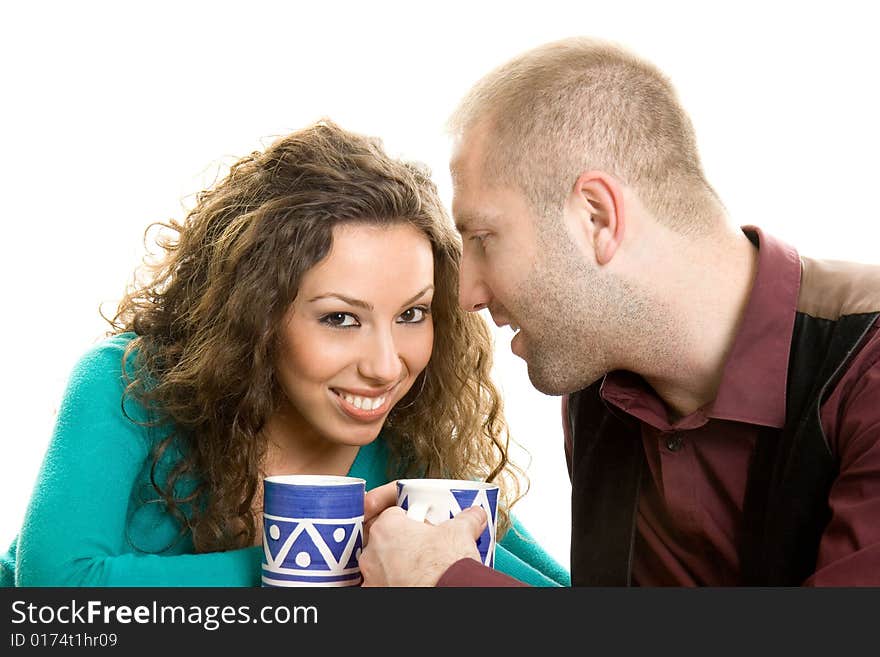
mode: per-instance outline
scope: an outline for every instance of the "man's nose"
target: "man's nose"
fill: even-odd
[[[491,298],[491,293],[489,288],[483,281],[478,268],[472,264],[470,258],[465,256],[461,260],[459,282],[459,303],[463,310],[470,312],[475,312],[487,307]]]

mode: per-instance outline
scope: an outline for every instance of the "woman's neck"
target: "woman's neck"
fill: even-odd
[[[289,474],[314,474],[347,475],[357,455],[359,446],[336,443],[317,433],[295,410],[284,407],[274,414],[267,422],[263,430],[268,445],[263,465],[264,475]]]

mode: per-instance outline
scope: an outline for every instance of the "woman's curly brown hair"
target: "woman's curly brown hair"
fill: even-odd
[[[409,223],[425,234],[433,247],[435,288],[432,312],[435,325],[434,351],[425,370],[387,419],[384,433],[392,456],[389,477],[418,476],[480,479],[501,484],[499,534],[509,527],[508,509],[520,497],[525,474],[508,459],[509,438],[498,391],[490,379],[493,339],[483,318],[459,309],[457,294],[461,244],[425,167],[386,156],[380,141],[351,133],[326,120],[288,135],[236,162],[223,180],[199,194],[185,221],[152,224],[167,232],[156,240],[163,252],[159,263],[146,268],[147,281],[132,284],[116,310],[110,333],[135,332],[124,359],[134,358],[135,368],[125,392],[153,414],[152,426],[175,427],[160,437],[152,453],[151,482],[160,500],[180,523],[180,537],[191,531],[196,552],[227,550],[252,545],[259,529],[253,510],[268,444],[261,431],[282,398],[274,370],[282,319],[295,298],[302,276],[330,253],[333,227],[350,221],[382,225]],[[166,477],[160,477],[158,465],[168,450],[181,455]]]

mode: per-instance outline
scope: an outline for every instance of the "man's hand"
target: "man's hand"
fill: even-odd
[[[393,505],[368,521],[371,512],[365,509],[365,533],[366,545],[359,559],[360,568],[364,579],[363,586],[401,587],[406,586],[434,586],[446,569],[461,558],[471,558],[480,561],[476,542],[486,525],[487,519],[485,512],[480,507],[471,507],[462,511],[454,518],[435,526],[408,518],[401,508]],[[374,490],[376,506],[371,506],[371,511],[379,508],[385,499],[384,486]]]

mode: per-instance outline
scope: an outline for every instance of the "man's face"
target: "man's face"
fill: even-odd
[[[470,312],[488,308],[497,326],[509,325],[519,329],[511,341],[511,351],[526,361],[530,379],[535,388],[547,394],[560,394],[577,390],[595,381],[608,371],[607,350],[607,286],[586,254],[576,247],[566,229],[565,213],[571,208],[561,208],[558,217],[538,217],[517,187],[504,181],[486,181],[483,172],[481,134],[473,130],[458,143],[451,164],[453,175],[453,213],[463,241],[463,250],[459,294],[462,307]]]

